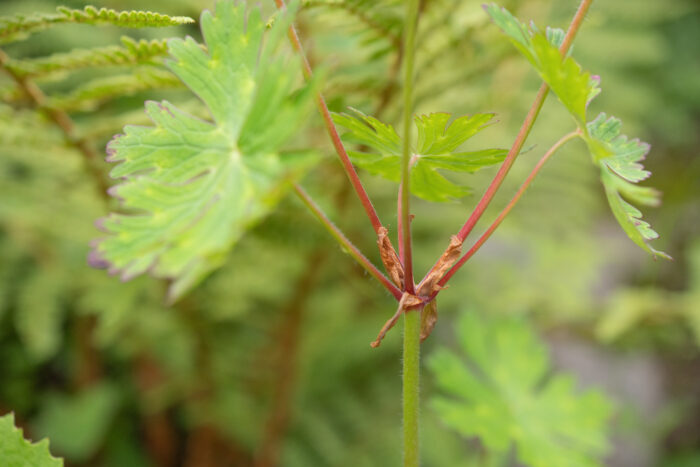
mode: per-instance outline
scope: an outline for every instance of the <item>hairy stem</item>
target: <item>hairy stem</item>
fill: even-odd
[[[404,311],[403,371],[403,423],[404,467],[418,467],[420,463],[419,446],[419,417],[420,359],[420,343],[421,309],[414,309]]]
[[[399,213],[401,236],[400,258],[404,268],[404,288],[407,294],[415,294],[412,259],[410,209],[410,185],[411,139],[413,100],[413,86],[416,32],[418,20],[419,0],[408,0],[406,8],[406,18],[404,38],[403,113],[403,149],[401,163],[401,180],[399,192]],[[403,443],[405,467],[418,467],[420,462],[419,435],[420,341],[420,321],[421,309],[404,309],[403,379]]]
[[[382,224],[374,207],[346,151],[335,126],[323,95],[319,92],[316,97],[318,109],[322,117],[324,124],[342,164],[346,174],[355,190],[377,235],[382,227]],[[302,60],[304,76],[307,80],[311,78],[313,72],[305,53],[295,27],[292,25],[289,29],[289,37],[293,47],[297,52]],[[285,8],[285,4],[284,0],[274,0],[279,9]]]
[[[411,240],[410,209],[410,179],[411,145],[412,112],[413,106],[413,84],[415,49],[415,41],[418,18],[419,0],[409,0],[407,4],[407,12],[404,39],[404,55],[405,53],[403,88],[403,147],[401,163],[401,181],[399,193],[400,201],[400,211],[398,215],[400,219],[402,248],[400,257],[405,271],[405,290],[411,294],[415,294],[413,276]]]
[[[401,299],[402,292],[363,255],[360,251],[343,233],[326,215],[305,190],[300,186],[295,183],[294,188],[295,192],[299,197],[303,203],[326,229],[341,245],[368,273],[374,277],[394,296],[397,301]]]
[[[497,192],[520,152],[537,118],[549,91],[549,87],[543,83],[521,127],[515,140],[499,170],[474,210],[456,236],[463,242],[479,220]],[[593,0],[582,0],[576,13],[569,27],[559,50],[562,55],[566,55],[591,5]],[[428,273],[426,277],[434,270],[435,266]]]
[[[470,249],[441,279],[437,285],[444,286],[449,280],[461,267],[465,263],[475,254],[492,234],[510,212],[523,195],[534,179],[540,170],[550,157],[567,142],[581,135],[580,130],[576,130],[564,136],[555,143],[542,157],[535,166],[525,181],[507,205],[501,212],[496,219],[491,225]]]

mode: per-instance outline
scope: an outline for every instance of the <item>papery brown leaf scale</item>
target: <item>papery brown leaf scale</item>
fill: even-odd
[[[418,291],[418,295],[423,296],[430,296],[439,291],[440,287],[438,282],[460,257],[463,242],[456,236],[452,236],[450,244],[436,264],[419,286]]]
[[[421,344],[431,334],[438,320],[437,303],[435,299],[425,305],[425,306],[421,311],[421,329],[420,338]]]
[[[403,267],[393,247],[390,239],[388,235],[388,231],[385,227],[381,227],[377,233],[378,239],[377,241],[380,253],[381,259],[387,272],[394,283],[398,288],[403,288],[404,282],[404,272]]]

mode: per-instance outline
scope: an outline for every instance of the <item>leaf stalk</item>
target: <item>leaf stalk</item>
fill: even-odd
[[[470,249],[465,254],[438,282],[438,286],[443,287],[449,280],[461,267],[465,263],[476,253],[497,228],[518,202],[543,166],[556,151],[569,141],[577,137],[581,136],[581,131],[577,130],[567,134],[560,139],[545,153],[532,170],[517,192],[491,225]]]
[[[549,87],[543,83],[539,89],[535,99],[506,157],[494,178],[474,210],[456,236],[461,240],[464,241],[481,217],[492,200],[515,161],[526,141],[549,92]],[[591,5],[594,0],[582,0],[572,20],[559,50],[562,56],[566,56],[581,25]],[[460,259],[459,268],[464,263]],[[434,265],[426,276],[434,270]]]
[[[380,230],[383,226],[373,205],[350,159],[338,133],[323,95],[319,92],[316,96],[317,105],[319,112],[346,174],[350,181],[374,229],[375,233],[379,234]],[[307,80],[311,78],[313,71],[306,55],[295,27],[292,24],[289,28],[288,34],[291,44],[300,57],[302,62],[302,68],[304,75]],[[286,7],[284,0],[274,0],[279,10]]]
[[[388,278],[371,263],[362,253],[326,215],[306,191],[300,185],[294,184],[294,190],[302,202],[325,228],[358,263],[371,275],[375,278],[394,296],[397,301],[401,299],[402,295],[402,291],[392,283],[392,281]]]

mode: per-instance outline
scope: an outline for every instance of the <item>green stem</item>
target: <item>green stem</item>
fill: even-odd
[[[404,43],[403,116],[403,150],[401,164],[401,181],[399,193],[399,219],[401,227],[400,246],[401,258],[404,268],[404,290],[411,295],[415,293],[412,265],[410,212],[410,178],[411,136],[413,105],[413,85],[416,33],[418,18],[419,0],[407,0]],[[404,309],[403,386],[403,415],[404,467],[418,467],[420,463],[419,444],[420,333],[421,309]]]
[[[420,354],[420,343],[421,309],[405,310],[404,317],[403,371],[403,425],[404,447],[404,467],[418,467],[420,463],[419,448],[419,420]]]

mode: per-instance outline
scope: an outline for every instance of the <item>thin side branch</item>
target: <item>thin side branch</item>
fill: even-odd
[[[540,88],[533,104],[530,109],[522,126],[507,156],[495,177],[473,212],[457,235],[460,239],[465,240],[490,203],[519,154],[536,120],[549,91],[548,85],[544,84]],[[593,0],[582,0],[580,5],[571,23],[560,48],[562,56],[566,55],[572,43]]]
[[[523,195],[543,166],[556,151],[569,141],[581,135],[579,129],[566,135],[556,142],[543,156],[535,166],[525,181],[514,196],[491,225],[470,249],[438,282],[438,289],[433,293],[433,297],[449,280],[481,247],[497,228],[517,203]]]
[[[324,124],[342,164],[346,174],[359,198],[374,229],[377,235],[383,226],[373,205],[346,151],[335,126],[323,95],[319,92],[316,97],[318,109],[322,117]],[[307,80],[310,79],[313,73],[296,30],[292,24],[289,29],[289,37],[293,47],[297,52],[302,60],[304,76]],[[284,0],[274,0],[279,9],[285,8],[285,4]]]
[[[520,152],[538,116],[544,102],[549,92],[549,88],[546,84],[542,84],[510,150],[494,178],[472,213],[460,230],[457,235],[460,240],[464,241],[479,220],[497,192]],[[582,0],[576,13],[569,27],[559,50],[562,55],[566,55],[591,5],[593,0]],[[427,275],[431,274],[436,266],[433,266]]]
[[[314,215],[325,228],[358,263],[370,274],[374,277],[394,296],[397,301],[401,299],[402,295],[402,291],[398,288],[367,259],[360,251],[326,215],[305,190],[297,184],[294,184],[294,190],[304,204]]]

